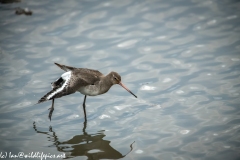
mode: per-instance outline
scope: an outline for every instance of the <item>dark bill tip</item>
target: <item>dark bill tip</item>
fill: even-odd
[[[120,87],[121,86],[134,96],[136,98],[138,97],[133,93],[124,85],[120,82],[119,83]]]

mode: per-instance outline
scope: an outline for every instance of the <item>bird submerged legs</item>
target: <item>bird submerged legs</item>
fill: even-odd
[[[52,99],[52,106],[47,110],[51,110],[49,112],[49,116],[48,117],[50,120],[51,121],[52,114],[54,110],[54,99]],[[87,121],[86,110],[86,104],[85,106],[86,98],[87,97],[85,94],[83,104],[84,115],[85,121]]]
[[[85,104],[87,95],[85,95],[84,98],[83,105],[84,115],[85,121],[87,121],[86,112],[86,108],[85,110],[86,106]]]
[[[54,99],[52,99],[52,104],[51,108],[47,109],[51,111],[49,111],[49,116],[48,116],[51,122],[51,120],[52,114],[54,110]]]

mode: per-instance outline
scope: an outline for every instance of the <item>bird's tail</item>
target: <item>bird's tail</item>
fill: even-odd
[[[64,65],[56,63],[55,63],[58,67],[67,72],[67,71],[71,71],[76,68],[73,67]]]

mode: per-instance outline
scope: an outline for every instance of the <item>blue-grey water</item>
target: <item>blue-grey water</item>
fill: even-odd
[[[104,159],[167,160],[240,160],[240,154],[240,18],[240,2],[236,0],[173,0],[169,1],[157,0],[145,1],[141,0],[101,1],[96,0],[46,1],[33,1],[23,0],[20,2],[0,4],[0,138],[0,158],[5,159],[20,159],[19,153],[23,153],[27,159],[40,159],[40,157],[31,157],[31,154],[44,154],[50,156],[58,156],[65,155],[65,158],[87,160]],[[118,85],[113,86],[108,93],[99,96],[86,98],[87,119],[85,123],[82,105],[84,96],[78,93],[63,97],[55,100],[55,108],[51,123],[48,118],[48,112],[51,102],[47,102],[35,105],[39,99],[51,89],[50,83],[58,78],[64,72],[56,66],[54,62],[72,66],[96,69],[107,75],[110,71],[117,71],[122,77],[122,82],[139,98],[135,98]],[[14,10],[18,7],[32,11],[32,15],[16,15]]]

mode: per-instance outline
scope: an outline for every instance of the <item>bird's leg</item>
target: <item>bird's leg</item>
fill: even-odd
[[[49,107],[50,112],[49,110],[49,116],[48,116],[51,122],[51,120],[52,114],[54,110],[54,99],[52,99],[52,105],[50,109]]]
[[[87,119],[85,117],[85,120],[83,124],[83,131],[84,135],[87,135],[86,131],[87,125]]]
[[[85,94],[83,105],[84,114],[85,118],[85,121],[87,121],[86,113],[86,109],[84,108],[86,108],[85,101],[86,103],[86,98],[87,96]]]

